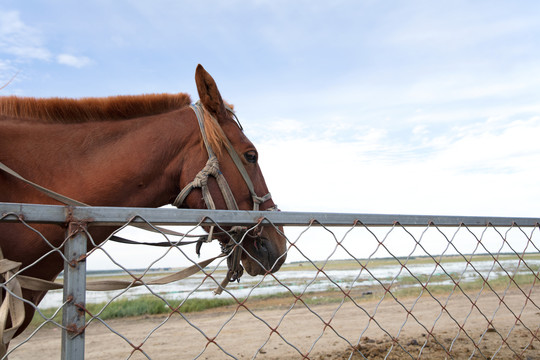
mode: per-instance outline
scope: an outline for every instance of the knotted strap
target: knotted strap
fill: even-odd
[[[216,209],[215,203],[208,188],[208,177],[213,176],[216,180],[227,206],[228,210],[238,210],[238,206],[230,188],[219,167],[219,162],[211,145],[207,137],[205,126],[205,116],[212,117],[213,121],[217,121],[210,113],[206,112],[202,104],[199,102],[190,106],[197,118],[203,141],[207,151],[209,158],[203,169],[195,176],[194,180],[184,187],[173,202],[173,206],[180,207],[193,189],[197,188],[201,188],[203,199],[208,209]],[[227,137],[224,135],[224,144],[227,151],[236,166],[246,185],[252,198],[254,211],[258,211],[261,204],[271,199],[270,192],[263,196],[258,196],[255,191],[253,183],[241,159]],[[227,260],[229,270],[226,277],[219,288],[215,290],[215,294],[220,294],[230,281],[239,280],[243,273],[243,269],[240,263],[241,256],[243,251],[240,240],[233,249]],[[211,226],[207,239],[209,243],[212,239],[214,227]],[[199,252],[202,241],[197,244],[197,254]],[[227,109],[236,118],[233,110],[227,107]],[[268,210],[276,210],[275,206]],[[237,119],[236,119],[241,130],[242,128]]]
[[[209,209],[216,209],[215,204],[208,188],[208,180],[210,176],[213,176],[216,180],[221,191],[227,206],[231,210],[237,210],[238,207],[231,190],[219,167],[219,163],[217,157],[214,155],[209,158],[204,168],[195,176],[194,180],[185,186],[176,198],[173,203],[174,206],[179,207],[181,206],[191,191],[196,188],[201,188],[202,193],[205,203]]]
[[[201,103],[199,102],[191,106],[197,118],[204,144],[207,150],[209,158],[205,166],[196,176],[194,180],[185,186],[172,204],[177,207],[181,206],[191,191],[195,188],[201,188],[204,201],[209,209],[216,209],[215,204],[207,187],[207,183],[209,176],[213,176],[217,181],[227,206],[228,210],[238,210],[237,203],[227,182],[220,170],[218,160],[207,138],[204,122],[205,110]],[[224,140],[225,147],[247,186],[252,198],[254,211],[258,211],[261,204],[271,199],[270,192],[263,196],[258,196],[255,191],[253,183],[239,156],[227,137],[225,135]],[[232,110],[228,108],[227,110],[234,114]],[[206,116],[213,117],[208,112]]]

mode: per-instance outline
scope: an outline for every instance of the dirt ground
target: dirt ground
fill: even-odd
[[[465,359],[471,357],[475,359],[540,359],[540,296],[537,289],[529,301],[518,291],[508,292],[502,305],[496,296],[482,293],[475,308],[466,297],[454,294],[446,307],[449,312],[441,311],[441,305],[430,297],[423,296],[413,307],[414,299],[400,299],[401,305],[392,299],[381,302],[377,300],[357,301],[358,306],[349,301],[342,305],[335,303],[307,307],[299,302],[291,309],[294,300],[276,299],[262,306],[246,304],[251,311],[237,307],[180,315],[107,320],[107,326],[96,320],[86,329],[85,350],[87,359],[226,359],[230,358],[247,359],[384,359],[422,358],[429,359]],[[11,343],[9,359],[60,359],[61,329],[50,326],[39,330],[29,341],[13,349],[30,335],[29,330]],[[440,296],[439,302],[445,304],[447,296]],[[492,325],[488,323],[494,317]]]

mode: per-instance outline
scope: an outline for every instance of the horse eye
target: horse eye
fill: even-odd
[[[254,151],[249,151],[244,154],[245,159],[250,163],[256,163],[257,161],[257,153]]]

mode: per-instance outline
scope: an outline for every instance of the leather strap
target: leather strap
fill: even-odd
[[[137,287],[143,285],[163,285],[182,280],[190,276],[195,274],[203,269],[215,260],[222,257],[226,256],[226,254],[222,254],[200,262],[174,273],[165,276],[144,281],[135,277],[132,281],[126,280],[106,280],[87,282],[86,285],[86,289],[90,291],[103,291],[122,290],[131,287]],[[16,279],[18,280],[22,288],[37,291],[44,291],[61,289],[63,288],[63,284],[23,275],[17,275]]]
[[[74,206],[90,206],[86,204],[81,202],[80,202],[41,186],[33,182],[26,179],[16,172],[1,162],[0,163],[0,169],[8,173],[13,176],[38,190],[52,198],[58,201],[67,205]]]
[[[205,110],[202,103],[198,102],[190,106],[193,110],[197,118],[203,140],[208,153],[209,159],[203,169],[196,175],[195,179],[184,187],[172,204],[177,207],[181,206],[191,191],[195,188],[201,188],[204,201],[209,209],[215,209],[215,204],[208,189],[207,184],[209,176],[213,176],[217,181],[227,206],[228,210],[238,210],[238,206],[230,188],[219,167],[219,162],[208,140],[206,133],[204,116],[207,116],[217,122],[215,118]],[[247,171],[244,166],[242,161],[227,137],[225,135],[224,140],[226,149],[245,182],[252,197],[253,203],[253,210],[258,211],[261,204],[272,198],[270,192],[263,196],[258,196],[255,191],[254,186]],[[226,109],[234,115],[232,109],[228,108]]]

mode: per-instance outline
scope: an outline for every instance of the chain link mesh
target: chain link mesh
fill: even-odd
[[[177,359],[253,358],[262,359],[379,359],[426,358],[471,359],[540,359],[540,304],[539,285],[540,257],[538,227],[500,226],[472,227],[457,223],[454,227],[440,227],[433,223],[420,227],[406,227],[396,222],[387,226],[370,227],[356,221],[347,227],[331,227],[318,220],[306,219],[305,227],[286,227],[288,261],[278,272],[256,277],[245,275],[240,283],[230,284],[219,298],[211,295],[226,274],[226,257],[181,282],[162,286],[148,284],[148,278],[171,270],[163,266],[173,259],[184,266],[198,263],[193,246],[181,247],[175,244],[180,238],[164,234],[157,228],[159,241],[170,241],[170,246],[157,249],[141,246],[102,243],[90,251],[85,261],[107,261],[110,274],[89,272],[88,281],[97,276],[128,279],[143,286],[108,292],[87,292],[87,303],[79,305],[86,314],[85,339],[86,358]],[[58,317],[66,303],[58,290],[50,292],[36,309],[35,322],[10,344],[8,354],[11,359],[56,358],[60,358],[60,332],[64,329]],[[19,217],[19,223],[37,234],[49,250],[39,260],[20,270],[18,274],[56,253],[66,260],[61,247],[54,247],[35,227]],[[126,318],[120,311],[138,299],[151,299],[153,304],[145,313]],[[191,305],[224,300],[220,307],[192,312]],[[216,245],[205,245],[202,251],[214,255],[219,252]],[[186,233],[200,233],[199,224],[193,224]],[[133,271],[133,257],[143,260]],[[115,233],[126,231],[129,221]],[[1,288],[8,292],[5,278]]]

